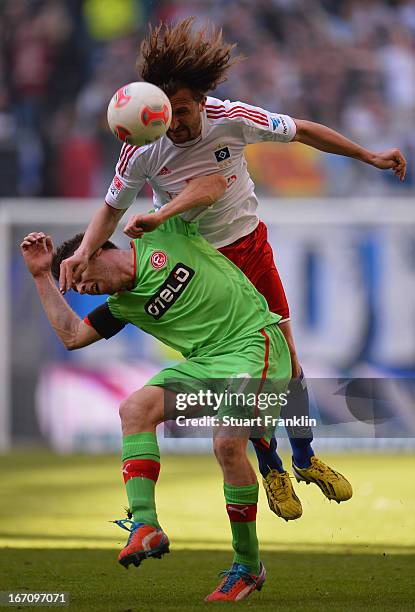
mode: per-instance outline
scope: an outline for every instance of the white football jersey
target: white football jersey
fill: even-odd
[[[183,213],[182,217],[189,221],[198,220],[200,232],[215,248],[225,246],[252,232],[259,222],[256,212],[258,201],[254,192],[254,184],[250,177],[244,155],[244,147],[248,144],[266,141],[289,142],[295,137],[296,125],[290,116],[273,113],[241,102],[222,101],[208,96],[206,107],[202,114],[202,127],[200,137],[182,144],[175,144],[166,136],[149,145],[138,147],[124,144],[116,168],[116,173],[107,193],[106,202],[115,208],[126,209],[131,205],[146,181],[152,186],[154,207],[158,209],[182,192],[188,182],[196,177],[219,173],[227,179],[226,193],[210,207],[202,206]]]

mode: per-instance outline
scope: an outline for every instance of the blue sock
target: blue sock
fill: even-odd
[[[310,467],[311,463],[310,458],[315,455],[310,443],[313,441],[313,434],[310,427],[296,427],[286,426],[286,428],[293,455],[293,463],[298,467],[302,469]],[[290,415],[299,417],[304,416],[309,416],[309,399],[307,387],[303,372],[301,371],[300,377],[291,381],[289,387],[290,392],[289,401],[281,416],[288,419]]]
[[[298,468],[303,469],[310,467],[311,463],[311,457],[315,455],[311,445],[313,438],[289,438],[292,450],[293,456],[293,462]]]
[[[267,476],[271,469],[274,469],[281,473],[285,471],[283,467],[282,461],[276,451],[277,445],[276,437],[272,437],[269,444],[262,438],[260,439],[251,439],[256,453],[260,472],[264,478]]]

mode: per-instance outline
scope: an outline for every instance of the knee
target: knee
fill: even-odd
[[[148,427],[153,427],[159,424],[161,421],[155,406],[147,402],[136,393],[121,402],[119,409],[119,413],[123,429],[129,429],[132,427],[137,430]]]
[[[121,402],[119,409],[119,414],[122,424],[128,423],[129,421],[134,420],[140,417],[140,413],[143,412],[139,402],[134,401],[130,396]]]
[[[217,438],[214,443],[214,449],[215,455],[219,463],[223,467],[229,467],[240,461],[241,447],[241,439],[225,438]]]

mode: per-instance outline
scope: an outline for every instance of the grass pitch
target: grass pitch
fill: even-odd
[[[86,611],[105,610],[117,612],[205,609],[203,598],[218,584],[216,574],[231,564],[230,533],[222,495],[221,474],[212,457],[163,457],[161,474],[157,489],[158,516],[172,543],[171,553],[160,560],[147,560],[138,568],[124,569],[116,563],[117,552],[125,543],[125,532],[107,521],[123,516],[122,508],[126,505],[118,456],[58,456],[46,453],[14,454],[0,458],[1,487],[0,508],[0,591],[67,591],[70,595],[69,609]],[[264,493],[260,492],[258,532],[268,579],[261,593],[254,593],[238,606],[263,610],[349,611],[358,610],[414,610],[415,530],[415,459],[413,455],[394,456],[347,454],[323,458],[349,477],[354,487],[354,497],[348,502],[338,505],[327,501],[315,486],[296,485],[296,490],[303,502],[304,514],[300,520],[286,523],[268,511]]]

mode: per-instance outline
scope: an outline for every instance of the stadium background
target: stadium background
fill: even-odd
[[[398,146],[409,160],[406,182],[349,159],[326,155],[300,145],[261,144],[247,147],[247,156],[260,200],[260,215],[270,227],[270,238],[289,299],[299,354],[309,377],[407,377],[406,391],[397,397],[398,424],[391,437],[345,438],[320,439],[316,445],[325,451],[354,450],[336,457],[336,465],[348,472],[356,488],[354,500],[337,517],[315,490],[306,494],[307,515],[301,525],[276,529],[275,518],[263,507],[260,533],[269,549],[306,550],[301,558],[305,568],[316,562],[308,553],[367,545],[374,555],[383,550],[413,551],[413,487],[414,409],[412,380],[415,372],[415,130],[415,0],[263,0],[249,1],[53,0],[3,0],[0,4],[0,278],[0,330],[4,345],[0,359],[0,442],[9,455],[0,459],[5,503],[0,506],[2,544],[13,547],[116,547],[120,540],[112,534],[105,537],[90,519],[90,507],[100,526],[123,500],[116,455],[82,458],[52,456],[49,452],[112,452],[120,447],[117,407],[121,398],[177,356],[144,334],[128,329],[114,339],[75,353],[66,353],[51,333],[17,248],[25,232],[45,229],[58,241],[83,228],[102,199],[112,178],[120,147],[106,126],[106,105],[116,88],[137,78],[134,69],[137,46],[149,21],[178,20],[191,14],[223,26],[225,36],[246,56],[214,94],[218,97],[241,100],[275,111],[327,124],[375,151]],[[161,490],[161,504],[170,509],[170,532],[181,547],[226,548],[227,530],[222,513],[219,476],[207,458],[176,458],[164,464],[168,479]],[[199,469],[205,470],[207,487],[224,533],[201,527],[191,488],[199,485]],[[208,451],[207,440],[161,440],[166,452]],[[102,300],[69,295],[70,304],[82,315]],[[183,531],[181,514],[170,506],[177,491],[184,491],[188,532]],[[384,593],[377,582],[377,597],[394,595],[388,568]],[[385,492],[384,485],[400,474],[398,489]],[[140,198],[133,210],[147,210],[151,202]],[[67,514],[62,513],[56,496],[63,500]],[[117,232],[118,243],[127,244],[125,236]],[[377,449],[379,461],[365,453]],[[354,608],[328,605],[327,610]],[[36,586],[34,574],[28,583]]]
[[[10,344],[9,360],[3,366],[3,402],[8,403],[4,386],[9,384],[10,426],[12,440],[49,441],[57,401],[66,407],[75,420],[72,404],[77,404],[80,420],[90,402],[97,406],[96,420],[105,413],[100,404],[118,405],[119,398],[153,371],[176,357],[146,336],[131,329],[116,339],[76,353],[67,353],[51,333],[16,248],[24,232],[40,228],[51,232],[57,242],[83,227],[104,196],[113,174],[120,147],[105,124],[108,99],[119,86],[137,78],[134,69],[137,47],[149,21],[178,20],[190,14],[222,25],[227,39],[238,42],[238,51],[246,56],[215,93],[218,97],[243,100],[259,106],[330,125],[373,150],[399,146],[409,160],[406,181],[401,185],[394,176],[346,158],[323,154],[302,145],[261,144],[247,147],[249,166],[261,199],[260,214],[270,227],[270,236],[289,299],[298,349],[308,376],[412,376],[415,362],[413,197],[415,176],[415,136],[412,129],[415,117],[415,2],[411,1],[299,1],[220,2],[214,1],[169,2],[77,0],[47,1],[14,0],[0,5],[0,190],[2,219],[11,253],[3,263],[3,300],[9,301],[1,311],[0,325]],[[119,443],[118,422],[111,407],[101,431],[80,429],[71,443],[68,422],[64,437],[68,448],[105,450]],[[98,300],[71,295],[69,299],[79,313],[88,312]],[[402,428],[410,434],[415,432],[410,411],[402,407]],[[119,360],[131,367],[137,378],[127,369],[120,385]],[[66,389],[78,387],[73,401],[63,401]],[[149,208],[151,203],[139,200],[134,210]],[[119,244],[127,244],[124,236],[118,234]],[[101,393],[99,402],[92,399],[95,392]]]

